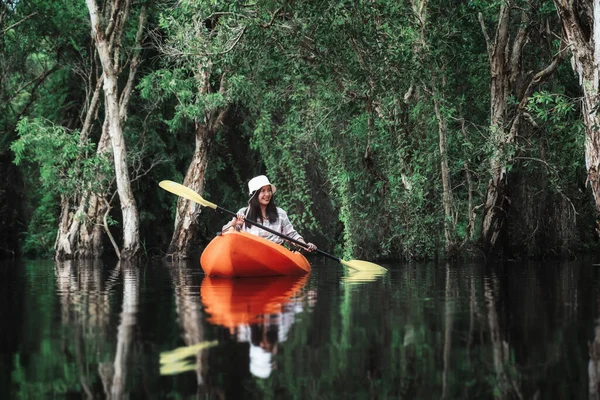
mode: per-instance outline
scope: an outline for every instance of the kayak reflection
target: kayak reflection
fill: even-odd
[[[237,342],[249,342],[250,372],[258,378],[268,378],[274,366],[273,356],[277,354],[279,344],[287,340],[287,335],[295,320],[295,315],[303,311],[303,302],[302,291],[308,279],[308,275],[301,276],[278,276],[236,279],[218,278],[205,277],[201,284],[201,300],[207,314],[207,321],[212,324],[222,326],[227,328]]]

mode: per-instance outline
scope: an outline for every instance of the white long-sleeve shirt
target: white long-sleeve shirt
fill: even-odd
[[[269,219],[261,221],[263,222],[255,221],[264,226],[281,233],[295,240],[303,240],[302,236],[294,229],[285,211],[277,206],[278,220],[272,223]],[[241,230],[280,244],[284,243],[284,239],[276,235],[254,225],[246,226],[246,223],[244,223]],[[249,208],[247,207],[243,207],[237,212],[246,216]],[[223,232],[231,227],[231,221],[223,227]]]

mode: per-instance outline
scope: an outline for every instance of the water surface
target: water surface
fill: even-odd
[[[425,264],[389,265],[389,272],[382,277],[348,276],[340,265],[314,257],[311,275],[254,279],[217,279],[205,277],[196,263],[177,265],[150,263],[134,266],[102,261],[56,263],[49,261],[3,262],[0,266],[0,393],[9,398],[85,398],[142,399],[183,398],[380,399],[520,399],[595,398],[600,377],[599,268],[586,261],[562,263],[510,263],[492,266],[477,264]]]

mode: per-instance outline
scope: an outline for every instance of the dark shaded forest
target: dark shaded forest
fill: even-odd
[[[600,170],[599,88],[600,36],[593,3],[543,0],[264,1],[86,0],[1,0],[0,9],[0,258],[35,257],[70,259],[161,257],[184,259],[196,257],[228,218],[159,189],[158,182],[165,179],[181,182],[221,206],[235,210],[247,202],[247,180],[265,173],[277,187],[276,203],[287,211],[296,229],[321,248],[344,257],[358,257],[373,260],[406,260],[444,258],[573,258],[599,249]]]

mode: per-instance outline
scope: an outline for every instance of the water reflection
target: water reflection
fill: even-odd
[[[359,284],[371,282],[375,281],[386,274],[387,270],[373,270],[363,269],[359,270],[347,268],[346,271],[346,275],[341,278],[342,282],[349,284]]]
[[[114,279],[105,281],[103,274],[103,263],[97,260],[93,261],[75,262],[70,260],[55,263],[56,291],[60,299],[62,324],[67,325],[74,325],[80,329],[84,335],[93,332],[104,339],[107,338],[111,312],[109,297],[114,284]],[[118,264],[115,269],[117,276],[120,271]]]
[[[484,290],[487,309],[487,320],[489,327],[492,352],[493,364],[495,372],[495,388],[498,395],[495,397],[500,399],[511,398],[512,393],[519,399],[523,398],[519,387],[518,372],[515,365],[511,363],[511,355],[512,351],[509,343],[503,336],[497,310],[497,302],[499,290],[499,282],[496,271],[492,270],[489,275],[484,280]]]
[[[109,340],[110,317],[112,312],[109,298],[112,285],[106,285],[102,272],[104,267],[99,260],[92,261],[76,262],[69,260],[62,262],[57,262],[54,269],[55,273],[56,289],[60,300],[61,320],[63,326],[69,327],[71,333],[70,337],[73,341],[77,362],[78,378],[84,392],[90,397],[92,393],[91,387],[98,376],[90,372],[86,342],[93,342],[99,346],[98,351],[103,351],[100,344]],[[117,265],[116,272],[121,269]],[[99,368],[100,376],[103,368]]]
[[[278,352],[280,344],[286,341],[290,330],[295,320],[295,315],[303,311],[301,294],[309,276],[278,276],[254,278],[233,279],[221,278],[204,278],[201,285],[201,298],[206,312],[209,316],[207,322],[225,327],[238,343],[249,343],[249,370],[255,376],[263,379],[268,378],[275,367],[274,357]],[[316,292],[311,292],[313,302]]]
[[[588,386],[589,394],[589,399],[596,400],[600,399],[600,324],[599,326],[600,320],[597,319],[595,328],[593,341],[589,345],[589,357],[588,368],[589,382]]]
[[[128,371],[127,364],[133,340],[133,330],[136,324],[139,300],[139,270],[137,265],[121,262],[120,264],[123,276],[123,299],[120,324],[118,328],[116,353],[114,357],[113,368],[111,371],[110,365],[100,365],[100,371],[104,370],[104,374],[102,374],[105,391],[107,398],[114,399],[119,399],[123,398]]]
[[[139,269],[137,265],[119,262],[112,270],[108,278],[104,279],[103,273],[104,267],[100,261],[77,262],[65,261],[55,263],[56,290],[60,299],[62,324],[71,331],[70,339],[74,341],[78,361],[79,381],[87,397],[93,397],[92,386],[99,376],[106,399],[121,399],[127,396],[126,386],[131,349],[133,345],[133,332],[136,322],[139,300]],[[110,300],[114,287],[117,283],[119,274],[122,274],[123,291],[122,295],[123,299],[116,339],[110,338],[110,315],[116,311],[111,309]],[[97,362],[97,376],[90,367],[89,363],[95,359],[93,352],[104,359]],[[92,343],[91,354],[85,351]],[[114,349],[108,344],[116,342]]]
[[[0,339],[0,393],[7,398],[231,398],[379,398],[412,399],[495,398],[499,399],[598,398],[600,350],[600,270],[581,263],[556,264],[514,263],[499,265],[412,264],[392,267],[386,276],[364,284],[346,284],[337,265],[314,268],[310,276],[229,280],[204,277],[196,262],[188,266],[145,265],[141,268],[114,263],[88,262],[35,262],[5,267],[0,280]],[[173,367],[168,376],[160,375],[166,365]]]
[[[196,381],[198,388],[205,384],[203,375],[208,372],[207,351],[214,343],[205,344],[204,317],[198,291],[200,277],[198,267],[195,263],[181,262],[169,265],[174,292],[173,292],[179,324],[181,329],[184,346],[169,352],[161,352],[161,374],[174,374],[192,370],[196,370]],[[195,354],[195,364],[191,363],[188,358]]]

